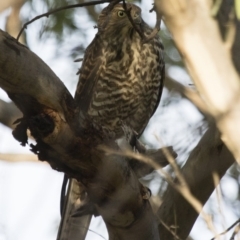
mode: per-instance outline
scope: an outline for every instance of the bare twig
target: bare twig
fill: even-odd
[[[125,0],[123,0],[123,7],[125,11],[127,16],[133,27],[142,39],[143,41],[145,38],[144,34],[143,32],[138,25],[136,25],[132,18],[131,13],[132,8],[130,7],[131,8],[127,9],[127,4],[126,6]]]
[[[229,227],[227,229],[221,233],[212,238],[211,240],[213,240],[220,236],[225,234],[229,231],[235,226],[239,223],[240,223],[240,219],[239,219],[235,222]]]
[[[78,58],[73,61],[75,62],[79,62],[83,61],[83,58]]]
[[[43,163],[42,161],[38,161],[38,159],[36,155],[30,154],[7,154],[9,153],[4,154],[0,153],[0,159],[4,161],[13,162],[25,162],[25,161],[40,163],[42,164]],[[46,163],[48,162],[43,162]]]
[[[155,11],[156,13],[156,23],[154,28],[151,34],[146,37],[144,34],[144,33],[140,28],[133,20],[131,14],[131,6],[128,10],[125,0],[123,0],[123,7],[125,11],[128,18],[136,32],[138,33],[141,38],[143,42],[143,44],[146,43],[155,37],[158,32],[159,32],[160,28],[162,15],[161,14],[155,7],[155,4],[154,6],[150,11],[150,12]]]
[[[100,0],[98,1],[94,1],[83,3],[76,4],[64,6],[64,7],[57,8],[49,11],[43,14],[37,16],[31,20],[25,23],[21,29],[16,39],[19,40],[19,39],[21,35],[24,30],[25,29],[26,29],[28,25],[37,20],[43,17],[49,17],[49,15],[59,12],[63,10],[74,8],[81,7],[90,6],[94,5],[101,4],[109,2],[120,2],[121,0],[116,1],[112,0]]]
[[[161,223],[167,230],[168,231],[171,233],[176,240],[181,240],[181,239],[172,229],[171,230],[172,226],[168,226],[162,219],[158,218],[158,219]]]
[[[88,230],[88,231],[93,233],[97,235],[103,239],[107,240],[104,236],[93,230],[89,229]]]
[[[154,38],[159,31],[160,31],[161,23],[162,15],[160,11],[156,8],[155,4],[154,4],[152,9],[148,12],[152,12],[155,11],[156,13],[156,23],[154,28],[151,34],[147,37],[146,36],[145,40],[142,42],[145,43],[149,41]]]
[[[236,235],[240,230],[240,225],[237,225],[233,233],[232,234],[231,238],[230,239],[230,240],[234,240],[234,239]]]
[[[173,169],[175,174],[176,174],[177,179],[182,187],[184,187],[188,188],[188,185],[180,171],[180,170],[175,160],[166,147],[164,147],[162,148],[165,155],[168,161]],[[165,145],[161,139],[157,136],[155,136],[160,143],[164,146]]]
[[[152,159],[141,154],[137,154],[129,150],[121,151],[117,151],[105,146],[101,145],[99,145],[99,149],[103,150],[107,154],[114,154],[132,158],[143,162],[150,165],[154,168],[158,170],[168,183],[184,197],[200,215],[200,212],[203,219],[204,219],[207,224],[209,229],[215,234],[216,234],[216,232],[214,226],[213,227],[211,216],[202,211],[202,207],[203,207],[201,203],[191,192],[185,180],[180,171],[175,169],[176,167],[173,163],[174,169],[179,181],[180,181],[180,184],[177,184],[177,183],[173,181],[172,177],[164,170],[162,168],[159,164],[153,161]],[[170,162],[172,162],[173,161],[171,159]],[[166,156],[167,158],[170,156]]]
[[[179,184],[175,184],[174,188],[186,199],[199,214],[201,213],[202,218],[204,219],[209,229],[215,234],[216,232],[215,228],[214,228],[211,216],[202,211],[202,207],[203,207],[202,203],[191,193],[189,186],[186,181],[177,164],[175,160],[166,147],[164,147],[162,148],[165,155],[173,169],[176,176],[177,181],[178,179]],[[162,143],[160,144],[164,145],[163,141],[158,137],[156,138]]]
[[[221,205],[222,201],[222,194],[220,184],[220,178],[218,173],[214,172],[213,173],[213,181],[215,186],[217,199],[218,206],[217,207],[222,220],[222,226],[224,230],[226,226],[225,220],[222,209]]]

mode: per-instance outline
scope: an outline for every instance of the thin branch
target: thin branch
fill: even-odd
[[[179,184],[173,181],[172,177],[164,170],[162,168],[159,164],[155,162],[150,158],[141,154],[137,154],[131,151],[127,150],[122,151],[117,151],[103,145],[99,145],[98,148],[102,150],[107,154],[113,154],[135,159],[143,162],[150,165],[154,168],[160,172],[160,173],[170,185],[184,197],[195,210],[197,212],[200,214],[207,224],[210,230],[215,234],[216,234],[215,228],[214,227],[212,223],[211,216],[207,214],[203,211],[202,210],[203,205],[201,203],[191,192],[189,187],[186,182],[182,174],[178,169],[175,162],[173,164],[174,160],[168,152],[167,148],[165,148],[166,159],[167,158],[174,169],[175,172],[180,183]]]
[[[171,228],[173,227],[167,225],[162,219],[158,218],[159,221],[167,230],[168,231],[171,233],[176,240],[181,240],[181,238],[174,232],[173,231]]]
[[[40,163],[42,164],[44,162],[39,161],[36,155],[30,154],[7,154],[9,153],[4,154],[0,153],[0,158],[2,161],[13,162],[23,162],[27,161],[32,162]],[[45,161],[44,163],[46,163]]]
[[[150,35],[146,37],[144,34],[144,33],[137,24],[136,25],[133,19],[132,20],[131,12],[132,8],[127,9],[127,6],[125,0],[123,0],[123,7],[129,20],[131,23],[134,29],[139,35],[141,38],[143,42],[143,44],[146,43],[155,37],[158,32],[159,32],[160,28],[162,15],[161,14],[155,7],[155,4],[154,6],[150,11],[150,12],[155,11],[156,13],[156,23],[154,28]]]
[[[230,240],[234,240],[236,235],[236,233],[237,235],[240,230],[240,225],[237,225],[235,229],[234,228],[234,232],[233,232],[231,237]]]
[[[229,227],[227,229],[221,233],[212,238],[211,240],[213,240],[220,236],[225,234],[229,231],[235,226],[239,223],[240,223],[240,219],[239,219],[235,222]]]
[[[216,192],[217,202],[218,206],[217,207],[220,215],[222,219],[222,226],[224,230],[226,226],[226,224],[224,216],[221,205],[222,201],[222,193],[220,183],[220,178],[218,173],[214,172],[213,173],[213,181],[215,186]]]
[[[201,203],[201,205],[205,203],[215,187],[213,183],[212,174],[213,171],[218,172],[220,179],[234,161],[233,157],[226,147],[224,146],[219,138],[219,134],[214,125],[210,125],[208,130],[190,155],[185,165],[181,170],[181,172],[188,184],[190,190],[190,194]],[[164,195],[162,203],[157,213],[158,218],[162,219],[168,226],[177,225],[177,234],[181,239],[186,239],[195,221],[199,215],[199,211],[196,211],[196,207],[192,207],[192,202],[187,198],[174,189],[173,187],[169,185],[167,190]],[[159,224],[159,233],[161,233],[161,240],[173,239],[171,235],[160,222]],[[188,218],[186,221],[182,221],[181,215],[182,216],[188,212]],[[211,223],[211,218],[208,222],[208,228]],[[180,216],[176,222],[175,216]]]
[[[101,0],[97,1],[93,1],[84,3],[80,3],[71,5],[69,5],[62,7],[51,10],[43,14],[37,16],[31,20],[25,23],[21,29],[16,39],[19,40],[20,37],[24,30],[25,29],[26,29],[28,25],[37,20],[43,17],[49,17],[49,15],[59,12],[63,10],[70,9],[78,7],[82,7],[96,5],[105,3],[110,2],[114,2],[113,0]],[[122,0],[117,0],[119,1],[114,1],[116,2],[120,2]]]
[[[188,185],[183,176],[181,172],[180,171],[179,166],[177,165],[175,160],[166,147],[163,147],[163,152],[165,155],[170,164],[173,169],[177,179],[182,187],[186,187],[188,190]],[[157,136],[156,135],[157,140],[164,146],[165,145],[161,139]]]
[[[202,207],[203,207],[202,203],[192,194],[190,190],[189,185],[185,179],[177,164],[175,160],[166,147],[164,147],[162,148],[165,155],[173,169],[176,176],[176,180],[179,182],[179,186],[175,183],[176,186],[174,186],[177,191],[186,199],[199,214],[201,213],[201,215],[207,224],[208,228],[214,233],[216,233],[215,229],[212,222],[211,216],[202,211]],[[156,136],[159,142],[161,142],[161,145],[165,146],[164,145],[163,141],[158,137]]]
[[[107,240],[104,236],[93,230],[89,229],[88,230],[88,231],[93,233],[97,235],[103,239]],[[85,228],[87,227],[83,227],[81,226],[79,227]]]
[[[145,38],[143,31],[139,28],[140,27],[136,25],[132,18],[131,13],[132,8],[130,7],[128,10],[127,7],[125,0],[123,0],[123,7],[125,11],[128,18],[136,32],[137,32],[143,41]]]
[[[152,12],[155,11],[156,13],[156,23],[154,28],[151,34],[148,37],[147,36],[143,42],[144,43],[145,43],[149,41],[154,38],[159,31],[160,31],[161,25],[162,14],[161,13],[158,9],[159,8],[156,8],[155,4],[153,4],[153,8],[148,12]]]

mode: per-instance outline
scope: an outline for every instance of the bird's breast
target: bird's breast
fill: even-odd
[[[95,87],[94,96],[89,110],[89,114],[106,126],[116,132],[116,128],[120,128],[121,122],[128,124],[136,131],[141,131],[141,128],[146,125],[152,113],[157,100],[160,82],[160,71],[158,74],[158,56],[152,45],[148,44],[141,45],[140,40],[133,42],[125,42],[120,48],[107,48],[103,51],[102,58],[103,63],[99,73],[98,81]]]

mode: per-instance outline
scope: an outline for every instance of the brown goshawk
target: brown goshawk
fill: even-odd
[[[81,69],[80,70],[80,75],[75,97],[79,112],[79,118],[86,115],[93,125],[101,126],[107,132],[114,133],[114,138],[120,138],[123,134],[123,125],[127,125],[140,136],[157,107],[161,97],[163,87],[164,73],[163,47],[157,34],[145,43],[135,29],[136,25],[146,37],[150,36],[152,29],[141,19],[141,9],[135,5],[131,4],[127,4],[127,9],[131,9],[130,13],[135,26],[130,21],[124,9],[122,4],[117,4],[111,10],[107,7],[100,14],[97,25],[98,31],[92,42],[86,50]],[[88,213],[97,213],[90,206],[88,201],[77,211],[78,217]],[[129,158],[129,164],[135,172],[138,177],[146,175],[145,167],[142,175],[139,165],[140,161],[134,162]],[[65,189],[67,182],[67,176],[65,175],[62,189],[61,200],[61,211],[63,212],[64,201],[65,197]],[[62,228],[59,235],[67,233],[70,231]],[[68,191],[67,199],[71,199],[70,194],[75,194],[74,191]],[[62,220],[69,219],[65,211]],[[75,184],[72,179],[69,189]],[[71,200],[66,203],[71,203]],[[66,227],[71,226],[67,224]]]
[[[149,120],[155,111],[159,103],[163,88],[164,72],[163,48],[159,36],[155,35],[152,39],[144,43],[130,21],[124,9],[122,4],[116,4],[110,12],[108,8],[103,9],[99,17],[97,25],[98,31],[95,37],[86,50],[82,65],[78,84],[75,96],[75,99],[81,111],[85,111],[92,121],[104,128],[115,133],[116,138],[123,135],[122,124],[124,123],[130,127],[139,135],[143,132]],[[137,6],[133,4],[127,4],[127,9],[131,9],[130,12],[133,22],[143,33],[147,38],[153,30],[141,19],[141,9]]]

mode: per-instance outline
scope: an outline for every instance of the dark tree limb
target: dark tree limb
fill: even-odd
[[[213,180],[213,174],[214,172],[218,174],[220,178],[224,175],[227,170],[235,161],[233,156],[220,139],[220,134],[214,125],[211,125],[209,129],[192,152],[189,157],[185,165],[181,171],[189,187],[192,194],[204,205],[215,188]],[[174,233],[176,229],[177,236],[181,239],[186,239],[190,232],[199,214],[194,209],[190,203],[185,199],[176,190],[169,186],[165,194],[164,193],[163,203],[160,207],[157,214],[158,218],[162,220],[167,226],[172,226]],[[171,233],[159,222],[159,231],[162,240],[174,239]]]
[[[75,103],[72,97],[64,85],[44,62],[28,49],[4,32],[0,30],[0,87],[4,89],[22,112],[25,115],[19,120],[13,135],[25,145],[27,141],[26,129],[30,129],[32,136],[36,139],[37,145],[31,145],[33,152],[37,154],[40,160],[48,161],[54,169],[65,172],[68,176],[77,179],[84,186],[88,199],[95,208],[98,214],[102,216],[109,231],[110,239],[133,239],[146,240],[151,239],[158,240],[159,238],[156,219],[154,218],[153,213],[148,200],[145,198],[147,189],[141,185],[124,157],[117,154],[110,155],[99,149],[97,145],[102,144],[117,151],[120,151],[117,144],[104,136],[102,132],[94,128],[89,121],[83,123],[84,119],[79,119],[75,107]]]

